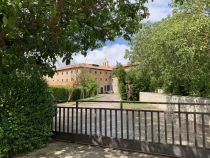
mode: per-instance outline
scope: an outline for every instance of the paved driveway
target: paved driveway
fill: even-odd
[[[98,108],[96,107],[101,108],[99,107],[104,108],[119,108],[120,106],[120,104],[118,103],[108,103],[100,102],[102,103],[98,102],[97,103],[95,102],[96,103],[92,102],[79,102],[79,107],[94,107]],[[121,100],[119,94],[104,94],[102,97],[94,99],[97,101],[119,101]],[[58,107],[73,107],[71,106],[75,107],[75,105],[71,105],[67,103],[65,104],[58,104]]]

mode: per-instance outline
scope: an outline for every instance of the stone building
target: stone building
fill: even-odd
[[[73,85],[75,81],[76,82],[78,74],[85,71],[87,73],[89,73],[93,75],[98,82],[99,83],[98,92],[99,93],[105,93],[108,91],[112,90],[112,73],[113,67],[109,66],[108,63],[107,59],[105,58],[102,65],[101,66],[96,64],[88,64],[84,63],[67,66],[55,69],[58,71],[54,74],[53,78],[47,77],[47,76],[45,77],[49,85]]]

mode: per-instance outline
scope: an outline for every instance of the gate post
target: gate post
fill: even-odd
[[[181,128],[181,114],[180,103],[178,103],[178,112],[179,126],[179,137],[180,145],[182,145],[182,141]]]
[[[76,134],[78,134],[78,101],[76,101]]]
[[[121,116],[121,139],[123,139],[123,104],[124,103],[120,102],[120,106]]]

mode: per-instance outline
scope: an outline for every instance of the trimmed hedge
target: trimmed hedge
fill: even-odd
[[[49,86],[49,89],[52,93],[56,100],[68,100],[69,95],[72,88],[73,87],[67,86]]]
[[[0,157],[9,157],[13,155],[20,154],[31,151],[31,150],[45,146],[47,142],[50,138],[52,134],[49,127],[53,117],[53,112],[54,110],[52,105],[53,101],[53,98],[49,92],[47,83],[42,79],[38,73],[29,74],[25,72],[18,72],[0,71]]]
[[[68,98],[70,94],[72,91],[72,87],[68,86],[49,86],[49,89],[52,93],[56,100],[68,100]],[[81,99],[81,88],[75,88],[73,92],[71,100],[76,100]]]
[[[76,100],[81,99],[81,95],[82,91],[81,88],[75,88],[72,95],[72,100]]]

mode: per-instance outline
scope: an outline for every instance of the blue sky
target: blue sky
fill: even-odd
[[[93,50],[94,51],[89,51],[87,56],[85,58],[84,56],[80,54],[74,55],[73,60],[71,63],[72,64],[84,63],[97,64],[101,65],[105,57],[109,61],[109,65],[112,66],[116,65],[116,62],[122,62],[120,63],[125,64],[129,61],[126,59],[124,59],[125,50],[130,48],[128,41],[127,41],[120,37],[116,38],[114,42],[107,41],[105,46],[99,49]],[[154,2],[150,2],[152,1],[150,0],[149,1],[146,5],[148,7],[150,14],[149,18],[144,20],[144,21],[148,21],[149,20],[153,22],[161,20],[163,18],[168,17],[166,16],[172,13],[172,9],[167,5],[172,1],[170,0],[154,0]],[[56,66],[59,67],[65,66],[65,64],[61,62],[61,59],[58,59]]]

